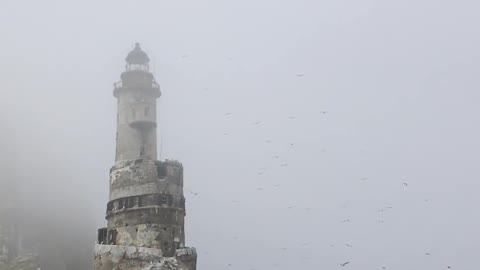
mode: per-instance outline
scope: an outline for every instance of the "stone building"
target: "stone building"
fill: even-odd
[[[149,68],[149,58],[137,42],[134,49],[126,56],[126,69],[121,75],[121,81],[114,84],[114,94],[118,103],[115,165],[110,169],[110,190],[106,213],[107,227],[98,229],[98,243],[95,247],[94,258],[94,270],[161,270],[166,269],[195,270],[197,257],[195,249],[186,247],[184,226],[185,214],[185,198],[183,192],[183,166],[179,161],[157,161],[157,140],[156,101],[161,95],[160,88]]]

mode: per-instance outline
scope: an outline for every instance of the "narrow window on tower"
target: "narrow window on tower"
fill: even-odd
[[[167,196],[165,195],[161,195],[161,204],[163,205],[167,204]]]

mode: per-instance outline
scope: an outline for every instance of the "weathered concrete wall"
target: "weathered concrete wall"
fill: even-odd
[[[138,160],[119,161],[112,167],[110,175],[110,201],[107,205],[106,218],[108,222],[107,231],[110,241],[106,241],[107,244],[128,245],[143,247],[162,248],[166,256],[173,256],[176,249],[185,246],[184,228],[185,212],[185,199],[183,193],[183,165],[177,161],[168,161],[163,162],[145,159],[136,159]]]
[[[196,270],[197,257],[197,253],[195,248],[181,248],[183,249],[178,249],[176,252],[176,257],[179,264],[182,268],[182,269],[195,270]]]
[[[111,168],[110,175],[110,201],[120,198],[125,197],[147,194],[166,193],[179,196],[183,196],[183,165],[177,161],[168,161],[162,162],[151,160],[138,159],[136,160],[122,161],[116,162],[115,166]]]
[[[159,249],[146,248],[129,246],[105,245],[96,245],[94,255],[94,270],[195,270],[196,258],[196,253],[194,249],[182,249],[177,257],[166,257],[162,256],[162,251]]]

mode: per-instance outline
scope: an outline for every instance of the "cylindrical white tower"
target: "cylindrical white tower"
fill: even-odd
[[[156,124],[156,100],[160,95],[159,85],[155,81],[154,77],[149,71],[149,59],[146,53],[142,51],[138,42],[133,51],[130,52],[127,57],[126,71],[122,73],[120,82],[114,84],[114,95],[118,100],[117,128],[116,149],[116,161],[127,160],[132,160],[140,158],[157,159]]]

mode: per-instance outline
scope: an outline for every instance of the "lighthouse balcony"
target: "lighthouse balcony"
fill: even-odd
[[[150,129],[152,129],[157,127],[157,123],[154,120],[146,118],[139,118],[131,121],[130,121],[129,125],[133,128],[141,130]]]
[[[119,94],[123,93],[129,90],[139,90],[157,98],[161,95],[160,89],[160,85],[155,81],[151,79],[144,79],[140,80],[135,80],[126,82],[124,81],[119,81],[114,83],[114,96],[118,98]]]

